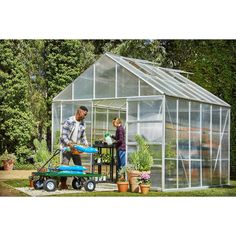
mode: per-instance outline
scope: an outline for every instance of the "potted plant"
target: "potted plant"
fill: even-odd
[[[117,183],[118,191],[121,192],[126,192],[128,191],[129,183],[126,179],[126,173],[127,169],[125,166],[121,168],[118,173],[118,179]]]
[[[146,173],[148,172],[145,172],[141,173],[141,174],[138,179],[138,181],[141,191],[141,193],[145,194],[149,194],[148,193],[150,189],[151,183],[150,177],[150,174]]]
[[[15,155],[12,153],[8,153],[7,149],[0,157],[0,161],[1,160],[3,164],[4,170],[13,170],[14,164],[14,163],[16,159]]]
[[[34,186],[34,176],[32,175],[30,176],[29,177],[29,187],[33,188]]]
[[[133,152],[130,156],[129,161],[130,165],[128,167],[128,178],[130,186],[131,192],[139,192],[140,188],[138,182],[138,178],[141,174],[143,172],[148,172],[150,175],[151,168],[153,164],[153,157],[145,140],[142,136],[136,134],[135,139],[138,145],[138,148],[136,152]]]

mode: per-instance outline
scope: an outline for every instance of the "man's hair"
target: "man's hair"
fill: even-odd
[[[88,112],[88,111],[87,107],[83,106],[81,106],[77,109],[79,110],[80,109],[84,111]]]

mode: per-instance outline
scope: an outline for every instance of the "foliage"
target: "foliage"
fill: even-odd
[[[137,178],[139,179],[137,179],[139,184],[145,184],[150,185],[151,183],[151,178],[150,174],[149,174],[146,172],[142,172],[140,176]]]
[[[0,160],[16,160],[16,156],[12,153],[8,153],[7,149],[0,157]]]
[[[132,169],[140,171],[150,171],[153,164],[153,157],[145,140],[142,136],[138,135],[136,135],[135,138],[136,141],[138,146],[138,150],[135,152],[131,153],[129,160],[129,162],[131,166]]]
[[[31,139],[35,132],[35,127],[34,118],[30,108],[30,104],[28,100],[29,83],[29,79],[27,71],[27,65],[25,64],[24,55],[23,49],[25,45],[23,41],[19,40],[1,40],[0,43],[0,92],[0,124],[0,153],[7,149],[11,152],[16,152],[17,148],[22,147],[27,147],[30,143]]]
[[[38,139],[34,139],[33,143],[35,147],[36,150],[35,151],[34,157],[35,161],[39,163],[46,162],[46,161],[50,156],[51,155],[49,151],[48,150],[46,140],[42,140],[41,143]]]
[[[126,182],[127,180],[126,181],[127,170],[128,170],[127,166],[123,166],[119,169],[118,174],[118,181],[121,182]]]

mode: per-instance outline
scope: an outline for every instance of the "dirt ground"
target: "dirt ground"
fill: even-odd
[[[13,179],[28,179],[28,177],[32,174],[30,173],[37,171],[35,170],[17,170],[7,171],[1,170],[0,173],[0,180]]]

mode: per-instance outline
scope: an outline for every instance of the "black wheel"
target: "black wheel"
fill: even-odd
[[[37,190],[43,189],[43,185],[44,181],[43,179],[37,179],[39,180],[35,180],[33,183],[34,188]]]
[[[53,179],[46,179],[48,180],[44,181],[43,185],[43,189],[46,191],[51,192],[56,190],[57,186],[57,181]]]
[[[80,178],[76,179],[78,178],[74,178],[72,182],[72,187],[77,190],[80,190],[82,187],[81,179]]]
[[[96,184],[94,180],[87,180],[84,184],[84,186],[85,190],[91,192],[95,190],[96,186]]]

